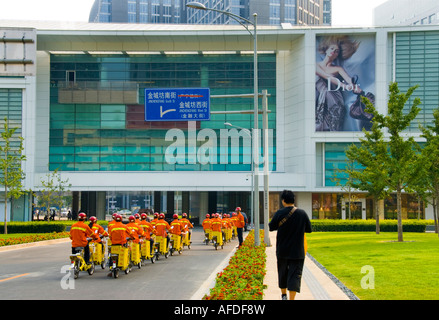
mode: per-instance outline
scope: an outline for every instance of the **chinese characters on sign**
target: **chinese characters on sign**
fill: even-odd
[[[210,90],[207,88],[167,88],[165,89],[145,89],[145,121],[203,121],[210,120]]]

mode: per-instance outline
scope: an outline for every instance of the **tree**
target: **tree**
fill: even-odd
[[[64,192],[68,191],[72,184],[68,184],[68,179],[62,180],[60,175],[57,169],[52,172],[47,174],[46,175],[46,180],[41,180],[41,183],[44,189],[40,190],[41,194],[39,198],[39,205],[45,207],[47,212],[48,218],[50,217],[50,206],[57,206],[62,207],[64,200]]]
[[[347,173],[351,178],[347,183],[353,188],[358,190],[367,191],[369,196],[372,196],[374,200],[374,214],[376,221],[376,234],[380,234],[379,214],[378,205],[379,201],[387,197],[388,174],[386,164],[388,161],[387,144],[384,140],[382,131],[379,129],[378,124],[374,122],[370,132],[363,129],[364,134],[364,138],[360,138],[360,144],[353,144],[347,148],[346,155],[349,161],[357,164],[357,166],[347,167]],[[367,98],[365,101],[366,106],[373,107]]]
[[[434,125],[425,127],[420,124],[420,128],[422,133],[421,137],[426,138],[426,143],[422,151],[423,168],[426,168],[426,174],[422,176],[423,178],[423,183],[427,191],[431,194],[436,232],[439,236],[438,215],[437,209],[439,198],[439,108],[433,112],[434,119],[433,122]]]
[[[414,86],[408,89],[407,93],[401,93],[396,82],[389,84],[389,93],[388,110],[387,115],[380,115],[370,103],[367,104],[366,111],[374,115],[373,120],[374,124],[380,129],[387,129],[389,136],[388,140],[387,155],[383,155],[382,159],[386,161],[387,185],[389,192],[396,192],[397,196],[397,209],[398,241],[403,242],[402,214],[401,205],[401,197],[403,190],[408,190],[410,183],[416,175],[419,167],[415,165],[413,159],[417,158],[417,144],[412,137],[405,137],[403,133],[417,116],[420,110],[418,106],[421,102],[419,98],[415,98],[409,108],[408,113],[404,112],[404,108],[411,96],[418,86]]]
[[[0,160],[0,171],[2,175],[0,178],[0,182],[4,187],[4,207],[5,211],[4,224],[4,234],[7,234],[7,200],[11,198],[17,199],[25,193],[22,183],[24,179],[25,175],[22,169],[22,162],[26,160],[26,157],[22,153],[24,149],[23,146],[23,138],[15,133],[18,128],[9,128],[9,123],[7,118],[5,116],[3,130],[1,133],[0,150],[1,159]]]

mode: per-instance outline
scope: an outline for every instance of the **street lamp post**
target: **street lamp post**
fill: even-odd
[[[209,8],[202,4],[197,2],[190,2],[186,4],[186,6],[195,9],[213,11],[229,16],[240,24],[253,36],[254,48],[254,114],[253,143],[253,168],[254,172],[253,174],[254,178],[253,185],[254,183],[253,207],[255,219],[254,221],[255,227],[255,246],[260,246],[260,229],[259,206],[259,181],[258,177],[259,161],[259,145],[258,122],[258,116],[259,112],[258,103],[258,80],[257,35],[257,14],[253,13],[254,22],[233,13],[217,9]],[[253,33],[250,29],[248,25],[253,25]]]
[[[250,207],[251,213],[251,221],[254,225],[255,217],[254,202],[254,173],[253,160],[251,163],[251,189],[250,195],[251,193],[251,203]],[[240,129],[243,131],[252,139],[252,134],[250,130],[249,129],[234,125],[228,122],[225,122],[224,125]]]

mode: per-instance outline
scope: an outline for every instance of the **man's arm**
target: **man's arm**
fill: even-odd
[[[305,229],[305,233],[312,233],[312,226],[309,218],[307,214],[306,213]]]

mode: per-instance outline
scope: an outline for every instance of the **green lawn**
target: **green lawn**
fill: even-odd
[[[434,233],[404,233],[404,243],[397,242],[397,233],[382,233],[378,235],[371,232],[316,232],[307,235],[309,253],[320,263],[349,288],[358,297],[362,300],[439,300],[439,236]],[[374,273],[374,289],[362,289],[361,282],[363,277],[373,276],[370,272],[361,273],[362,266],[372,266]]]

